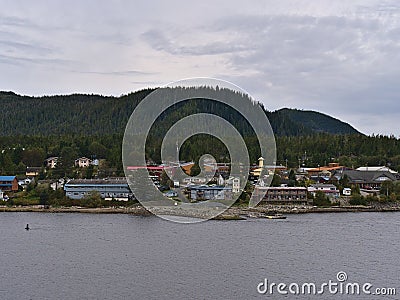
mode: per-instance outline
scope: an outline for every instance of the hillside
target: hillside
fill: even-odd
[[[303,126],[308,129],[315,133],[322,132],[322,133],[341,134],[360,134],[357,130],[350,125],[330,116],[318,112],[305,110],[291,109],[285,108],[274,112],[274,114],[278,115],[280,119],[288,119],[294,123]]]
[[[79,94],[37,97],[21,96],[11,92],[0,92],[0,105],[2,109],[2,117],[0,121],[0,136],[27,135],[61,135],[68,134],[91,135],[103,135],[119,133],[123,133],[124,128],[131,113],[139,102],[153,90],[147,89],[119,97],[111,97],[96,95],[87,95]],[[296,136],[317,133],[348,134],[355,134],[360,133],[349,125],[331,117],[317,112],[288,109],[282,109],[274,112],[266,112],[275,133],[280,136]],[[219,111],[220,115],[239,127],[246,128],[246,124],[241,119],[240,115],[233,113],[222,105],[210,104],[210,101],[189,101],[182,104],[186,115],[191,113]],[[184,116],[175,109],[169,112],[169,119],[164,115],[165,126]]]

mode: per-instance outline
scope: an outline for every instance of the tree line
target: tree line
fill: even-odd
[[[123,136],[119,134],[107,135],[84,136],[80,135],[34,136],[26,136],[22,135],[10,137],[0,137],[0,171],[2,175],[24,174],[27,167],[37,167],[44,166],[44,160],[48,157],[55,156],[60,157],[57,177],[63,177],[73,171],[73,165],[76,158],[83,157],[103,159],[106,163],[106,168],[113,168],[118,175],[123,175],[121,155],[121,147]],[[303,136],[276,136],[277,154],[277,164],[287,164],[289,168],[294,168],[299,166],[312,167],[325,165],[333,161],[349,167],[386,165],[395,170],[400,170],[400,140],[394,137],[383,136],[345,135],[336,135],[322,133]],[[188,139],[180,149],[180,159],[187,161],[197,161],[204,153],[211,153],[219,162],[229,162],[230,158],[227,149],[222,142],[215,138],[207,135],[197,135]],[[154,137],[148,140],[146,146],[146,156],[149,161],[160,164],[160,147],[162,139]],[[255,137],[250,135],[244,138],[249,150],[250,161],[255,164],[261,153]]]

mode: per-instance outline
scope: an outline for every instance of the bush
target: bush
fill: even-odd
[[[350,205],[365,205],[363,206],[367,205],[367,201],[363,196],[356,194],[354,195],[353,195],[349,201]]]
[[[97,208],[102,206],[102,199],[99,192],[95,191],[90,191],[81,201],[81,205],[86,207],[93,208]]]
[[[317,191],[313,201],[314,205],[319,206],[330,206],[332,205],[330,199],[321,191]]]
[[[367,203],[375,202],[379,202],[380,200],[381,199],[373,195],[368,195],[365,200],[366,200]]]

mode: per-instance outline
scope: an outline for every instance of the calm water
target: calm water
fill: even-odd
[[[0,213],[0,299],[310,299],[346,299],[343,295],[302,296],[264,295],[257,294],[257,284],[265,279],[276,282],[294,283],[314,282],[319,283],[335,280],[338,271],[346,271],[349,281],[362,283],[369,282],[376,287],[396,287],[398,296],[353,296],[348,299],[400,299],[400,233],[400,213],[357,213],[292,215],[285,220],[212,221],[188,225],[169,222],[155,217],[143,217],[124,215],[13,213]],[[31,228],[30,232],[23,230],[27,222]]]

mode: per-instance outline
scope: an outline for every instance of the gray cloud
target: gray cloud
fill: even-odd
[[[188,3],[172,0],[164,3],[142,2],[75,2],[71,5],[61,2],[35,2],[24,12],[11,2],[0,15],[0,60],[4,74],[12,73],[13,77],[2,75],[0,82],[11,82],[13,87],[26,91],[27,86],[37,88],[30,93],[42,93],[47,90],[74,91],[76,87],[85,90],[119,94],[135,87],[142,88],[144,84],[159,85],[181,78],[196,76],[209,76],[229,80],[241,86],[273,110],[284,106],[318,110],[347,121],[366,133],[379,132],[400,134],[399,129],[393,127],[399,117],[400,105],[398,98],[400,94],[400,5],[394,0],[314,1],[300,0],[262,1],[247,5],[240,1]],[[28,83],[17,74],[24,68],[29,69],[32,79],[40,75],[50,80],[32,80]]]
[[[40,46],[41,45],[36,45],[25,43],[14,41],[4,40],[0,40],[0,46],[2,50],[2,51],[6,51],[10,49],[18,51],[26,52],[31,54],[33,53],[41,55],[45,55],[50,54],[55,51],[52,50],[52,49]]]
[[[25,63],[40,65],[69,65],[74,62],[69,60],[54,58],[34,58],[15,56],[8,55],[4,55],[0,54],[0,62],[12,65],[16,65],[23,66],[27,64]]]
[[[155,73],[135,70],[113,71],[85,71],[79,70],[77,71],[71,71],[74,72],[84,74],[95,74],[99,75],[118,76],[126,76],[139,75],[143,76],[148,75],[153,75],[157,73]]]
[[[208,55],[227,54],[248,51],[250,45],[233,44],[229,44],[222,42],[200,43],[202,44],[189,45],[181,44],[167,37],[163,31],[153,29],[142,34],[143,39],[154,49],[160,51],[164,51],[170,54],[175,55],[186,55],[191,56]]]
[[[0,25],[10,26],[21,27],[35,27],[38,26],[34,23],[25,18],[22,18],[14,16],[8,16],[3,14],[1,15],[0,16]]]
[[[382,112],[389,107],[400,109],[397,99],[400,72],[397,67],[400,63],[399,55],[400,45],[396,38],[399,32],[397,28],[389,31],[378,20],[348,19],[341,17],[312,17],[274,16],[265,18],[245,18],[241,17],[231,18],[219,22],[219,28],[220,32],[236,31],[239,35],[242,43],[251,43],[255,49],[247,53],[231,57],[232,65],[239,69],[252,69],[258,72],[246,80],[254,80],[258,77],[265,78],[270,84],[268,89],[276,89],[276,98],[281,93],[283,99],[312,104],[317,101],[319,105],[329,108],[340,105],[345,106],[349,109],[368,111],[367,107],[372,105],[376,107],[373,112]],[[378,101],[382,106],[377,105]]]

